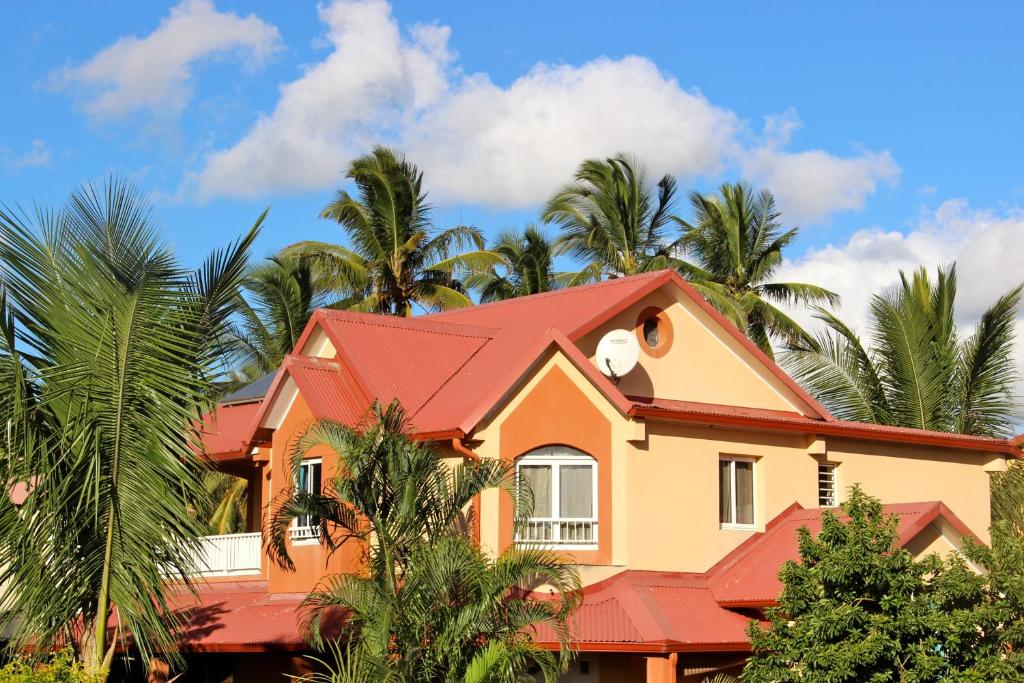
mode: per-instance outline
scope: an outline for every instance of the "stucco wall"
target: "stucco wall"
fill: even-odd
[[[695,303],[687,297],[676,297],[659,290],[628,308],[581,339],[578,344],[584,354],[593,361],[598,341],[607,331],[618,328],[632,330],[636,328],[640,312],[653,306],[663,310],[672,328],[671,348],[657,357],[647,352],[646,345],[642,343],[638,367],[620,380],[619,388],[628,395],[784,410],[806,410],[805,406],[777,377],[753,360],[749,352]]]

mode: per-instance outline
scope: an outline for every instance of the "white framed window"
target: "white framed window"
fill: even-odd
[[[837,464],[833,463],[818,463],[818,507],[836,507],[838,504],[837,489]]]
[[[296,474],[296,490],[310,494],[317,494],[321,492],[322,478],[322,460],[318,458],[303,460]],[[303,540],[316,539],[318,535],[318,520],[308,515],[300,515],[294,520],[290,536],[294,540]]]
[[[516,534],[516,543],[521,545],[542,546],[555,546],[565,549],[595,549],[598,542],[598,468],[596,460],[581,451],[566,447],[545,447],[520,457],[516,463],[517,486],[529,486],[533,494],[533,509],[524,525]]]
[[[719,508],[721,529],[749,530],[754,528],[755,521],[754,506],[754,458],[722,457],[719,461]]]

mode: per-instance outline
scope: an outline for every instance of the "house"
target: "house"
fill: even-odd
[[[294,473],[288,455],[305,426],[322,417],[357,424],[373,400],[402,402],[420,438],[434,442],[443,457],[508,458],[532,484],[538,500],[533,519],[514,537],[512,500],[489,491],[478,503],[480,543],[493,551],[517,542],[557,546],[578,563],[586,586],[584,603],[574,618],[574,635],[581,655],[566,681],[698,681],[707,675],[738,670],[748,650],[744,628],[779,594],[777,571],[784,560],[796,557],[796,529],[820,526],[821,511],[839,504],[847,487],[857,482],[899,516],[900,543],[916,555],[958,548],[965,534],[985,540],[990,521],[988,481],[1021,451],[1005,440],[854,423],[835,419],[674,273],[661,271],[507,301],[407,319],[329,310],[317,311],[294,350],[274,376],[230,398],[205,422],[205,449],[218,468],[249,480],[249,534],[205,539],[207,578],[189,634],[189,646],[241,681],[274,680],[300,669],[305,646],[296,622],[296,606],[322,575],[356,567],[356,550],[345,549],[330,556],[301,523],[292,528],[289,541],[295,572],[271,565],[259,550],[260,511],[283,487],[316,486],[335,467],[334,453],[314,451]],[[608,331],[619,329],[634,332],[642,350],[636,368],[613,383],[595,365],[597,343]]]

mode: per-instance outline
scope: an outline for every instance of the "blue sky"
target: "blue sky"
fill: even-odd
[[[0,202],[56,204],[76,184],[112,173],[126,174],[153,196],[165,234],[190,263],[243,231],[267,205],[272,213],[257,250],[266,255],[296,239],[336,239],[339,231],[315,216],[340,183],[346,162],[376,142],[401,145],[426,172],[439,223],[472,222],[488,232],[534,220],[543,197],[567,179],[580,159],[626,150],[646,158],[653,174],[675,173],[682,188],[708,189],[743,176],[776,192],[789,222],[804,228],[782,276],[828,284],[844,295],[844,313],[858,323],[868,293],[893,281],[898,269],[958,260],[962,272],[961,303],[965,322],[1023,276],[1019,245],[1024,237],[1024,125],[1024,59],[1018,45],[1024,5],[991,3],[984,13],[965,3],[629,3],[579,3],[265,2],[186,0],[178,4],[93,1],[0,4],[0,25],[11,27],[0,47],[5,97],[0,138]]]

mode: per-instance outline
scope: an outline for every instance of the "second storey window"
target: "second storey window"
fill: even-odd
[[[303,460],[297,473],[296,490],[310,494],[319,494],[321,490],[322,470],[322,461],[318,459]],[[291,534],[293,539],[302,539],[315,538],[318,533],[317,526],[320,521],[308,515],[301,515],[296,518]]]
[[[533,497],[533,507],[524,526],[517,533],[516,542],[521,544],[554,545],[569,547],[591,548],[597,545],[597,462],[583,452],[565,447],[549,447],[534,451],[520,458],[516,464],[517,481],[524,491],[528,485]]]
[[[820,463],[818,466],[818,503],[819,507],[833,507],[837,506],[836,483],[836,474],[837,466],[833,463]]]
[[[720,524],[722,528],[748,529],[754,525],[754,460],[737,458],[721,458],[719,464],[719,499]]]

